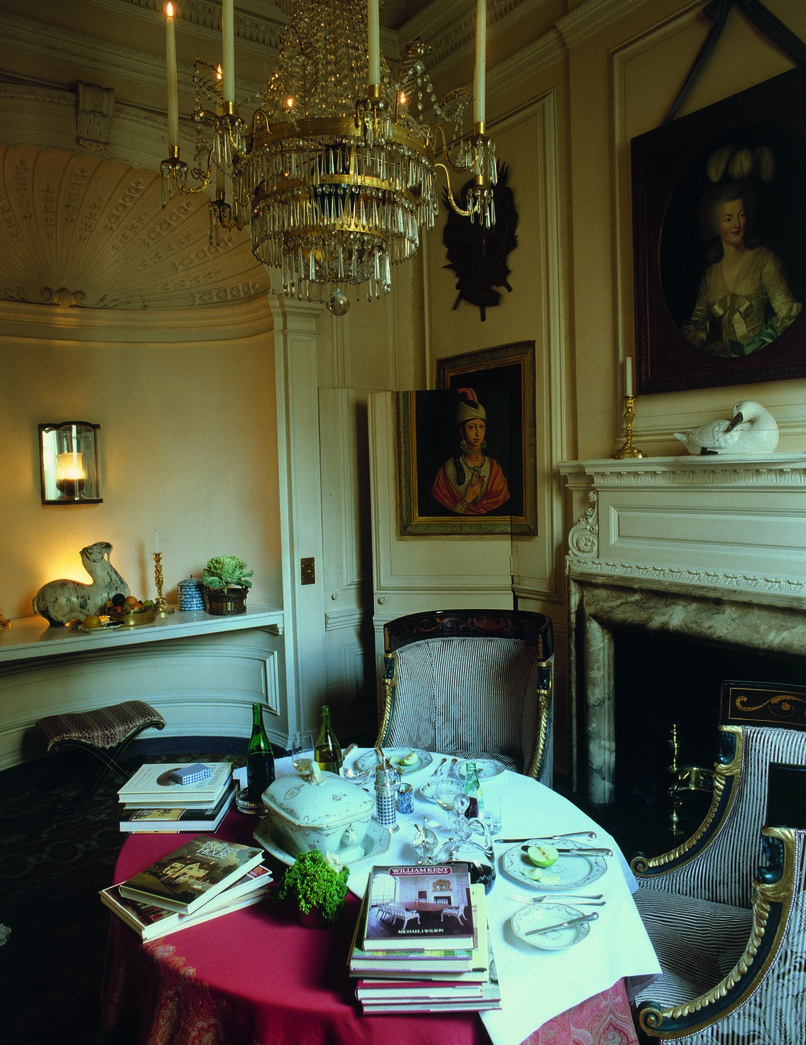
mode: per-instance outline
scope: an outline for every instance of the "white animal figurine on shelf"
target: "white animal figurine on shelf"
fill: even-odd
[[[780,436],[777,423],[770,413],[758,403],[753,401],[742,401],[734,405],[732,420],[721,419],[710,422],[684,433],[674,433],[692,455],[719,455],[738,454],[749,455],[774,453]]]
[[[113,546],[107,542],[98,542],[81,550],[80,554],[83,566],[92,579],[91,584],[65,579],[54,580],[43,585],[34,596],[33,607],[35,613],[42,616],[52,625],[64,625],[75,619],[83,619],[92,614],[98,614],[108,599],[119,593],[125,596],[130,594],[130,587],[108,560]]]

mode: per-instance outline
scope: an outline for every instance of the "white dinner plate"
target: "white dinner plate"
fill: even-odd
[[[604,857],[583,855],[577,856],[560,856],[554,864],[544,869],[537,869],[520,846],[531,844],[526,842],[516,845],[505,852],[502,858],[502,866],[505,874],[520,884],[542,891],[564,891],[581,888],[597,880],[606,872],[607,866]],[[586,843],[570,838],[562,839],[563,848],[585,848]],[[537,870],[541,871],[538,878],[531,877]],[[533,844],[540,845],[541,839],[534,839]]]
[[[583,922],[560,929],[550,929],[551,926],[560,924],[565,921],[582,916],[584,912],[564,904],[554,903],[534,903],[524,907],[511,917],[510,923],[514,936],[530,946],[545,950],[560,950],[578,943],[589,934],[591,922]],[[549,928],[549,932],[534,932],[544,927]]]
[[[257,824],[252,836],[273,856],[281,862],[289,866],[293,864],[298,854],[291,855],[285,848],[286,842],[273,828],[274,821],[272,817],[265,817]],[[374,820],[370,819],[364,843],[364,851],[362,855],[343,861],[349,865],[370,858],[376,858],[388,850],[390,843],[390,832]]]
[[[432,764],[432,754],[424,750],[408,747],[396,747],[394,748],[384,749],[384,755],[394,768],[402,775],[414,773]],[[377,756],[375,750],[363,753],[356,761],[355,766],[359,772],[363,772],[377,765]],[[401,760],[413,752],[418,756],[417,761],[410,765],[400,765]]]

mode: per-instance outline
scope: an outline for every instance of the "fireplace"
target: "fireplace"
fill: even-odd
[[[687,688],[686,665],[694,672],[705,654],[690,652],[705,647],[724,659],[726,678],[744,678],[739,669],[769,681],[803,681],[806,652],[806,458],[799,455],[773,455],[762,460],[730,458],[652,458],[630,461],[572,462],[561,467],[575,496],[588,496],[590,505],[571,530],[566,564],[569,583],[569,681],[573,715],[574,785],[596,804],[612,804],[625,781],[624,764],[634,753],[616,749],[631,733],[619,728],[636,698],[634,678],[629,687],[623,661],[644,637],[651,653],[640,655],[647,676],[638,682],[650,703],[675,677]],[[715,723],[718,689],[703,705],[692,761],[699,758]],[[656,729],[667,725],[671,697],[666,696]],[[652,644],[668,653],[651,655]]]

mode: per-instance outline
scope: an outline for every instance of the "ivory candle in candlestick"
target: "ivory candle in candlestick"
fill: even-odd
[[[160,550],[159,539],[159,535],[158,530],[155,529],[154,534],[154,548],[155,554],[158,554]]]
[[[378,0],[368,0],[368,44],[369,66],[369,84],[380,85],[380,42],[379,19],[379,5]]]
[[[486,91],[485,87],[486,75],[486,0],[477,0],[476,29],[476,54],[474,84],[474,123],[484,123],[486,106]]]
[[[235,97],[234,36],[234,19],[233,0],[223,0],[222,15],[223,55],[223,98],[224,102],[234,103]]]
[[[174,12],[172,3],[168,2],[166,9],[166,59],[168,106],[168,143],[170,148],[177,148],[179,144],[178,97],[176,50],[175,39]]]
[[[627,357],[625,360],[624,381],[625,385],[625,396],[634,396],[633,375],[633,362],[632,357]]]

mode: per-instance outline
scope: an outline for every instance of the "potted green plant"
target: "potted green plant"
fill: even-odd
[[[349,867],[329,860],[317,848],[298,855],[293,865],[286,869],[277,896],[278,900],[292,899],[296,902],[300,921],[305,925],[318,926],[331,924],[341,912],[346,902]]]
[[[253,570],[249,569],[245,561],[234,555],[213,556],[204,567],[202,578],[206,596],[207,612],[214,615],[232,615],[246,612],[246,595],[252,584]]]

